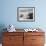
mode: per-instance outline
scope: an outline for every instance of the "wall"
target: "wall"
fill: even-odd
[[[6,27],[10,24],[12,24],[17,28],[23,29],[24,28],[36,28],[40,27],[40,28],[44,29],[45,33],[46,31],[46,7],[45,3],[46,5],[46,0],[0,0],[0,32],[1,30],[0,34],[2,31],[2,29]],[[17,7],[25,7],[23,6],[31,7],[35,7],[35,22],[18,22],[17,19]]]
[[[32,28],[36,28],[39,27],[46,28],[46,20],[45,22],[46,18],[46,4],[45,6],[46,2],[45,0],[19,0],[21,1],[17,0],[0,0],[0,13],[1,11],[0,18],[0,26],[1,24],[4,28],[4,26],[9,26],[7,25],[12,24],[17,28],[23,29],[24,28],[30,28],[28,27]],[[17,7],[25,7],[23,6],[31,7],[35,7],[35,22],[18,22],[17,19]]]

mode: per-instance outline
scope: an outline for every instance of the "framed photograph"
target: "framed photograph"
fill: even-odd
[[[17,10],[17,20],[23,22],[34,22],[35,20],[35,7],[18,7]]]

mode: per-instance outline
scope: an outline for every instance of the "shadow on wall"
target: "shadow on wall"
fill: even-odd
[[[4,28],[6,28],[4,24],[0,24],[0,43],[2,43],[2,38],[3,34],[1,34],[7,30],[4,30]]]

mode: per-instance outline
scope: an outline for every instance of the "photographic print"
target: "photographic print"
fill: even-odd
[[[34,22],[35,20],[35,7],[18,7],[17,10],[17,19],[18,21],[27,22],[25,21],[29,22],[27,21],[31,22]]]

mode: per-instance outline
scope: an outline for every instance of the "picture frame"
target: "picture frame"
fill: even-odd
[[[34,22],[35,20],[35,7],[18,7],[17,10],[17,21],[24,22]]]

